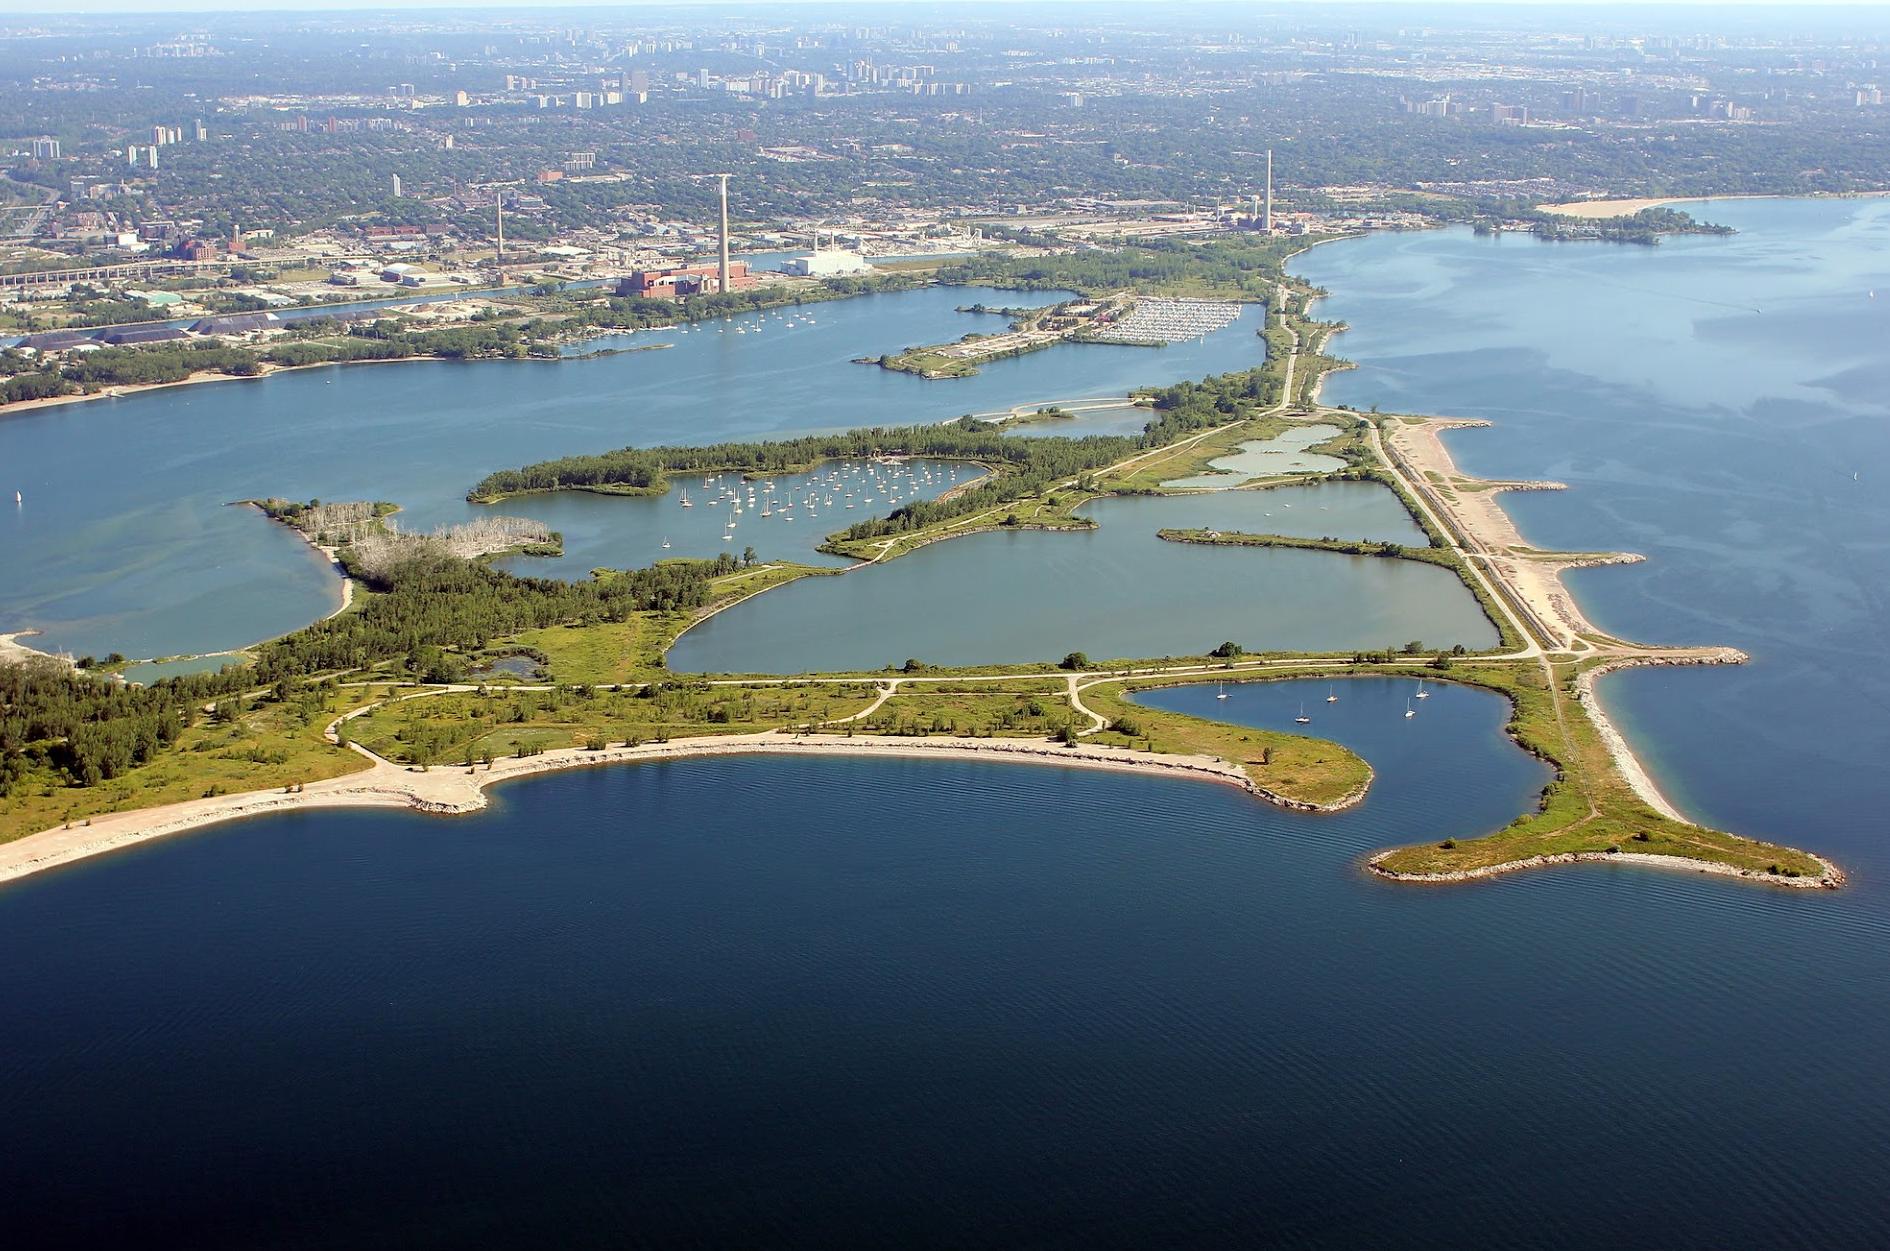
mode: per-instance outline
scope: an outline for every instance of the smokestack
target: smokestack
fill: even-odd
[[[495,193],[495,203],[497,230],[497,247],[496,260],[501,265],[503,261],[503,215],[502,190]]]
[[[719,290],[726,294],[730,288],[729,233],[728,200],[728,174],[718,175],[720,186],[720,225]]]
[[[1264,207],[1262,217],[1262,231],[1269,233],[1273,230],[1273,151],[1268,149],[1266,155],[1266,179]]]

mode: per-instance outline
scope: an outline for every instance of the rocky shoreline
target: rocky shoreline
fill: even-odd
[[[1366,870],[1382,878],[1403,883],[1444,884],[1474,881],[1547,866],[1583,863],[1623,863],[1736,878],[1785,888],[1835,890],[1846,882],[1843,872],[1825,858],[1813,856],[1824,869],[1823,877],[1795,876],[1762,872],[1694,858],[1635,852],[1582,851],[1540,855],[1471,869],[1421,873],[1402,872],[1384,867],[1382,861],[1397,849],[1378,852],[1366,861]]]

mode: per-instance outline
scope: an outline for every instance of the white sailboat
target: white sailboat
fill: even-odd
[[[681,507],[688,508],[693,506],[688,496],[686,486],[682,491],[680,503]]]
[[[1407,700],[1407,706],[1403,716],[1406,718],[1411,718],[1415,716],[1415,711],[1411,706],[1409,697]]]
[[[1430,698],[1430,693],[1424,689],[1423,679],[1420,679],[1419,686],[1415,698],[1419,700]]]
[[[663,540],[661,545],[663,549],[667,550],[671,548],[671,542],[666,536]]]
[[[1217,700],[1226,700],[1228,696],[1225,690],[1225,684],[1224,681],[1219,684],[1219,692],[1217,695]]]
[[[1326,699],[1327,704],[1337,703],[1339,698],[1336,694],[1336,690],[1329,685],[1329,693]]]
[[[1295,719],[1297,724],[1309,724],[1311,719],[1304,711],[1304,706],[1302,701],[1299,714]]]

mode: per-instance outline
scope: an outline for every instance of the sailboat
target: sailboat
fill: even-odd
[[[682,491],[680,504],[683,508],[688,508],[693,506],[688,496],[686,486]]]
[[[1295,719],[1297,724],[1310,724],[1311,718],[1305,714],[1302,702],[1299,714]]]
[[[1225,684],[1224,681],[1219,684],[1219,692],[1217,695],[1217,700],[1226,700],[1228,696],[1225,690]]]
[[[1407,698],[1407,706],[1403,716],[1406,718],[1411,718],[1415,716],[1415,710],[1411,707],[1409,698]]]
[[[662,542],[662,548],[666,550],[671,549],[671,542],[666,536]]]
[[[15,490],[15,499],[16,505],[23,503],[23,498],[22,494],[19,490]]]
[[[1334,688],[1329,685],[1329,693],[1327,697],[1326,702],[1330,704],[1338,702],[1338,697]]]
[[[1417,692],[1415,698],[1421,700],[1426,699],[1430,697],[1430,692],[1424,690],[1423,679],[1420,679],[1419,687]]]

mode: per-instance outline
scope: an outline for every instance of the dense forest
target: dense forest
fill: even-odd
[[[619,493],[660,494],[668,489],[670,474],[729,471],[753,474],[788,473],[823,461],[897,455],[961,459],[1012,467],[1040,467],[1052,472],[1073,472],[1130,452],[1139,444],[1135,438],[1094,436],[1077,439],[1019,439],[1006,437],[996,425],[966,421],[952,424],[875,428],[773,441],[624,449],[600,454],[567,457],[489,474],[471,489],[467,498],[481,503],[524,492],[564,489],[601,489]]]
[[[36,758],[48,762],[75,785],[96,785],[145,762],[173,743],[194,716],[193,705],[180,699],[178,691],[130,686],[77,672],[50,658],[16,663],[0,662],[0,798],[29,775]]]
[[[1110,251],[1061,252],[1025,258],[1008,253],[985,253],[941,268],[936,275],[941,282],[1027,290],[1074,290],[1090,295],[1130,288],[1151,294],[1172,294],[1262,300],[1272,297],[1289,258],[1316,240],[1251,234],[1209,240],[1143,239]],[[1068,247],[1058,241],[1046,239],[1049,244]]]

